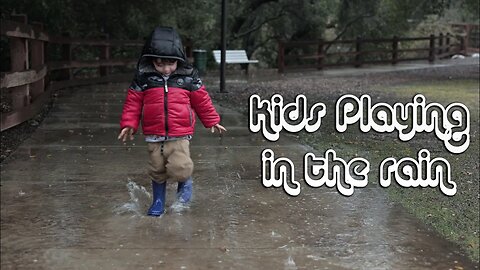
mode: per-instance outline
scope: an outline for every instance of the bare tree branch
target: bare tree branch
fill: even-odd
[[[278,36],[271,36],[269,37],[260,43],[255,45],[252,50],[252,54],[259,48],[264,46],[266,44],[272,40],[278,39]]]
[[[232,25],[231,32],[234,33],[238,33],[246,21],[248,17],[248,13],[249,14],[254,11],[261,6],[270,2],[278,2],[278,0],[256,0],[250,2],[250,5],[245,8],[245,11],[243,15],[236,18]]]
[[[232,41],[243,37],[249,34],[258,30],[264,25],[270,22],[278,19],[287,14],[282,11],[280,13],[275,16],[272,17],[265,20],[261,23],[254,27],[244,32],[238,34],[234,34],[230,39],[230,41]]]
[[[347,31],[351,26],[360,20],[367,18],[373,17],[375,15],[371,14],[364,14],[359,16],[348,22],[342,30],[332,41],[333,42],[339,40]],[[326,53],[333,43],[331,43],[327,45],[324,51]]]

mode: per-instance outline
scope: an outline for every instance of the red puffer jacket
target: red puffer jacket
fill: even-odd
[[[144,135],[158,135],[176,137],[194,134],[195,116],[195,112],[203,124],[207,128],[214,126],[220,122],[220,117],[216,111],[206,90],[200,79],[198,78],[196,70],[191,68],[182,68],[171,75],[167,81],[158,73],[154,72],[142,73],[138,72],[129,89],[124,106],[121,121],[121,128],[130,127],[137,131],[140,119],[142,119],[142,127]]]

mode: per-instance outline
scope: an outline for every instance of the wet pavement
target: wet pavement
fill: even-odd
[[[170,209],[160,218],[147,217],[145,213],[150,203],[150,183],[146,174],[147,151],[142,136],[136,136],[135,142],[124,145],[116,140],[119,129],[118,123],[127,84],[110,84],[63,90],[59,92],[53,109],[31,138],[1,164],[1,269],[472,269],[476,267],[460,252],[458,247],[438,236],[398,206],[388,201],[384,190],[373,187],[357,190],[352,197],[343,197],[333,189],[319,188],[307,188],[302,182],[302,193],[297,197],[290,197],[281,189],[268,189],[261,186],[260,153],[265,148],[271,148],[276,154],[288,156],[295,164],[302,164],[303,155],[307,152],[323,155],[285,135],[276,143],[267,142],[259,135],[250,133],[247,128],[247,121],[241,114],[224,107],[217,107],[222,117],[222,123],[229,131],[223,136],[213,135],[199,125],[191,146],[191,153],[195,164],[193,202],[188,210]],[[167,207],[172,204],[176,186],[170,183],[167,192]]]

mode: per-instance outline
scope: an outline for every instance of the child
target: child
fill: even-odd
[[[210,128],[212,133],[216,130],[220,133],[227,130],[220,124],[220,117],[216,111],[207,92],[198,75],[198,71],[192,67],[187,62],[180,37],[173,28],[165,27],[156,27],[144,45],[141,56],[138,62],[136,75],[129,88],[123,110],[121,121],[121,131],[117,139],[125,142],[129,137],[132,141],[141,119],[143,132],[148,145],[149,157],[148,173],[152,180],[153,201],[147,215],[160,216],[165,212],[166,179],[178,182],[176,202],[185,205],[190,201],[192,193],[192,181],[193,163],[190,157],[189,148],[189,141],[194,133],[195,117],[195,112],[205,127]]]

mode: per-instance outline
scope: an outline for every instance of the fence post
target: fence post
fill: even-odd
[[[317,68],[318,70],[322,70],[323,68],[324,50],[323,49],[324,44],[323,39],[320,39],[319,42],[317,50],[318,59],[317,64]]]
[[[15,38],[11,37],[9,41],[10,45],[10,54],[11,70],[12,72],[19,71],[23,71],[29,69],[29,61],[28,57],[29,53],[29,44],[27,40],[23,38]],[[29,85],[21,85],[23,86],[14,87],[10,88],[12,101],[12,109],[15,110],[27,106],[30,102],[30,92]],[[20,23],[27,24],[27,16],[22,14],[14,14],[16,15],[11,15],[11,19]]]
[[[468,43],[470,43],[470,39],[471,25],[469,24],[468,23],[465,27],[466,34],[465,36],[464,43],[465,51],[465,55],[468,55],[469,51],[470,44]]]
[[[437,54],[441,56],[443,53],[443,45],[444,37],[443,33],[440,33],[439,36],[439,40],[438,45],[439,45]]]
[[[393,65],[397,64],[398,60],[398,38],[397,36],[393,36],[392,45],[392,63]]]
[[[459,36],[460,40],[460,44],[459,53],[461,53],[466,55],[466,51],[465,42],[466,37],[464,36]]]
[[[435,58],[435,37],[434,35],[430,35],[430,39],[429,54],[429,62],[432,63],[434,62]]]
[[[41,70],[44,66],[45,60],[45,50],[44,41],[38,40],[31,40],[31,68],[37,70],[37,72]],[[31,84],[31,91],[32,99],[34,100],[43,93],[45,89],[45,85],[44,78],[43,78]],[[43,24],[36,22],[31,24],[34,28],[34,30],[39,32],[43,30]]]
[[[280,73],[284,73],[285,65],[284,57],[285,49],[284,42],[280,40],[278,42],[279,49],[278,50],[278,72]]]
[[[191,39],[189,38],[185,38],[185,42],[182,44],[184,44],[184,48],[186,55],[190,62],[193,62],[193,52],[192,43],[193,43]]]
[[[62,57],[62,61],[66,61],[67,62],[72,61],[72,49],[70,41],[69,43],[66,43],[62,44],[61,51]],[[65,69],[62,71],[61,80],[69,80],[73,78],[73,74],[71,69],[69,68],[67,69]],[[70,34],[68,33],[63,33],[62,36],[63,37],[68,40],[70,36]]]
[[[106,45],[100,47],[100,60],[110,60],[110,45],[108,44],[109,40],[109,36],[107,33],[105,36],[107,43]],[[108,66],[100,66],[99,69],[100,77],[107,76],[110,72],[110,67]]]
[[[447,33],[446,37],[446,41],[445,44],[446,42],[445,46],[446,44],[445,52],[449,54],[447,55],[450,56],[450,33]]]
[[[360,67],[362,65],[361,50],[361,41],[362,43],[361,37],[357,37],[356,40],[355,44],[356,50],[355,58],[355,62],[354,66],[356,67]]]

